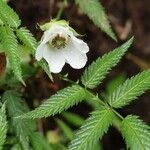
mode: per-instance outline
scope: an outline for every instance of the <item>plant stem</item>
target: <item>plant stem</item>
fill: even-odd
[[[96,95],[95,95],[90,91],[85,88],[84,88],[81,86],[83,88],[87,95],[87,102],[92,105],[95,109],[100,106],[103,106],[108,107],[113,111],[116,116],[116,117],[113,122],[114,126],[119,130],[120,130],[120,127],[121,121],[125,118],[122,116],[114,109],[108,104],[103,101]],[[64,76],[60,74],[58,76],[62,79],[69,82],[69,83],[74,84],[78,84],[78,83],[71,80],[66,77],[68,76]]]
[[[116,115],[117,116],[122,120],[125,118],[119,114],[116,110],[112,109],[112,110]]]
[[[117,116],[115,114],[115,117],[113,119],[113,126],[119,131],[120,131],[121,125],[122,120]]]
[[[58,75],[59,78],[72,84],[78,84],[78,82],[75,82],[67,78],[67,75],[63,75],[59,74]]]
[[[99,97],[94,95],[93,93],[88,90],[84,88],[85,91],[87,95],[87,99],[90,100],[91,100],[91,99],[96,101],[100,104],[104,106],[106,106],[106,102],[105,104],[100,98],[99,100]]]
[[[68,4],[67,0],[63,0],[63,3],[62,1],[61,6],[57,14],[56,18],[58,21],[61,17],[62,13],[64,9],[67,5]]]

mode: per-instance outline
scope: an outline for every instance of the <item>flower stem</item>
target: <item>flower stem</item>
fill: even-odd
[[[56,18],[58,21],[61,17],[63,11],[67,5],[68,4],[67,0],[63,0],[63,3],[62,1],[61,6],[57,14]]]

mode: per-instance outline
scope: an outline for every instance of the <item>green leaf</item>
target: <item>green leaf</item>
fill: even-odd
[[[12,71],[13,69],[13,72],[18,80],[24,84],[25,84],[22,78],[22,73],[20,59],[18,55],[18,47],[16,38],[12,30],[13,29],[11,29],[8,27],[0,27],[0,37],[1,43],[5,51],[9,61],[9,64]]]
[[[128,104],[142,94],[147,90],[150,88],[150,70],[146,70],[148,71],[143,71],[143,72],[138,74],[134,77],[131,77],[131,79],[126,80],[123,85],[121,85],[109,96],[108,101],[109,99],[109,103],[112,107],[116,108],[120,108]]]
[[[5,141],[7,132],[7,124],[6,115],[5,104],[3,104],[0,110],[0,150],[4,149],[3,148],[3,145]]]
[[[116,37],[113,31],[112,30],[110,24],[109,26],[109,21],[107,16],[102,5],[101,4],[98,0],[76,0],[76,2],[79,6],[82,11],[93,21],[96,26],[97,26],[108,35],[113,39],[116,41],[117,41]]]
[[[35,127],[34,123],[32,121],[26,120],[25,121],[17,118],[18,119],[14,118],[18,115],[20,115],[28,111],[27,105],[25,103],[21,98],[19,94],[14,91],[6,91],[3,96],[3,101],[7,102],[6,103],[6,104],[10,118],[11,118],[11,124],[13,128],[13,129],[17,136],[24,150],[30,149],[29,148],[29,135],[31,134]]]
[[[28,113],[21,116],[19,117],[24,118],[30,118],[30,119],[46,117],[60,113],[65,110],[71,107],[85,99],[86,96],[85,93],[84,89],[77,85],[73,85],[75,86],[68,87],[59,91],[58,93],[52,96],[47,100],[40,106],[34,110]]]
[[[70,112],[66,112],[68,111],[64,112],[63,111],[62,115],[67,121],[73,125],[79,127],[77,126],[81,126],[84,122],[84,119],[80,116],[74,113]]]
[[[102,138],[103,134],[107,132],[109,126],[112,122],[113,118],[114,115],[112,111],[108,108],[103,107],[103,108],[100,109],[93,112],[91,116],[85,121],[85,123],[75,135],[75,139],[73,140],[69,146],[69,150],[92,150],[94,147],[96,143],[97,145],[98,140]]]
[[[6,2],[3,2],[3,0],[0,0],[0,18],[4,24],[6,24],[10,26],[11,27],[18,28],[16,27],[20,26],[21,22],[18,16],[14,11],[14,10],[9,7]]]
[[[130,115],[128,116],[123,120],[122,125],[121,132],[123,136],[124,137],[128,148],[130,148],[132,150],[149,150],[150,148],[150,127],[143,122],[143,121],[139,119],[137,118],[139,117]]]
[[[30,49],[33,56],[35,56],[35,54],[37,47],[38,44],[36,40],[33,36],[29,30],[23,27],[24,28],[21,28],[16,31],[17,35],[20,40],[21,41],[22,41],[24,45]],[[50,70],[47,63],[46,64],[45,60],[42,59],[42,60],[38,62],[38,63],[46,73],[51,80],[53,80]]]
[[[63,133],[68,140],[72,140],[73,138],[73,131],[63,120],[57,119],[56,120],[56,121],[59,127],[63,132]]]
[[[125,53],[132,43],[133,42],[133,38],[132,38],[129,40],[121,46],[117,48],[112,51],[111,51],[107,54],[106,54],[101,58],[99,58],[88,67],[85,71],[81,79],[85,87],[92,89],[96,87],[97,85],[101,83],[101,82],[105,77],[111,69],[113,67],[117,64]]]
[[[50,147],[50,143],[49,145],[48,143],[44,137],[39,133],[37,132],[35,132],[30,135],[31,141],[32,147],[33,145],[33,150],[52,150],[51,145]]]
[[[30,49],[33,55],[35,55],[35,52],[38,44],[37,44],[36,40],[30,32],[29,30],[24,27],[21,28],[17,30],[16,31],[17,35],[20,40],[21,41],[22,41],[24,45]]]

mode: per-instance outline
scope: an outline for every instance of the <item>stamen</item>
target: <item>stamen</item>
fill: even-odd
[[[68,36],[67,38],[68,34],[66,37],[62,35],[58,34],[53,38],[51,38],[53,39],[49,42],[52,47],[54,48],[61,49],[61,48],[65,48],[68,41]]]

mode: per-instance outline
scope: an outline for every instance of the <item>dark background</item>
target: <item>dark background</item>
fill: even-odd
[[[68,0],[68,6],[64,10],[62,14],[61,18],[68,20],[70,24],[78,33],[87,35],[83,37],[88,44],[90,48],[90,52],[88,53],[89,63],[105,53],[111,50],[121,44],[134,34],[135,38],[134,43],[129,51],[117,67],[114,68],[107,77],[102,85],[95,90],[100,91],[105,90],[105,86],[107,82],[112,80],[115,76],[121,73],[126,73],[128,78],[134,75],[143,70],[150,68],[150,0],[101,0],[101,4],[102,3],[108,15],[113,29],[118,37],[118,43],[115,42],[99,29],[89,20],[87,16],[83,14],[75,4],[73,0]],[[38,29],[36,29],[37,23],[41,24],[46,22],[55,17],[58,11],[61,6],[61,0],[10,0],[9,3],[15,10],[19,15],[22,21],[22,25],[27,27],[35,36],[39,40],[42,34],[42,32]],[[51,83],[43,72],[39,72],[39,74],[34,81],[28,81],[28,85],[26,89],[26,95],[27,99],[30,99],[30,97],[37,97],[42,100],[44,98],[48,97],[57,91],[57,90],[66,86],[66,83],[58,79],[56,75],[55,79],[55,83]],[[134,102],[130,105],[119,111],[124,117],[128,114],[133,114],[138,115],[146,122],[150,125],[150,92],[145,92],[147,93],[140,97],[138,101]],[[108,132],[104,137],[102,141],[105,150],[118,150],[124,147],[124,143],[120,135],[117,130],[111,127]],[[69,72],[69,76],[73,81],[79,78],[84,69],[78,71],[73,69],[66,65],[64,69],[63,68],[63,73]],[[90,107],[84,104],[82,104],[77,107],[73,108],[72,111],[75,111],[85,117],[87,117],[88,113],[91,109]],[[42,128],[44,132],[50,128],[55,128],[55,124],[51,123],[49,119],[45,120],[42,120]],[[28,104],[32,106],[32,102],[28,100]]]

